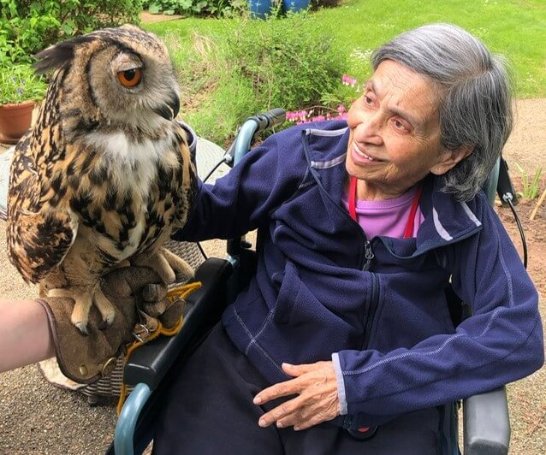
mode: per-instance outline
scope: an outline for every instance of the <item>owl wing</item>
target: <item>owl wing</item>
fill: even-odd
[[[186,132],[179,124],[179,129],[177,137],[179,138],[178,145],[178,152],[181,165],[181,181],[177,185],[177,194],[178,208],[175,216],[177,227],[183,227],[186,222],[192,206],[197,190],[197,174],[194,162],[191,155]]]
[[[29,136],[17,144],[11,167],[10,182],[8,194],[8,208],[7,231],[8,254],[12,262],[27,282],[38,282],[54,268],[61,263],[75,240],[78,226],[78,219],[62,201],[64,192],[58,176],[52,180],[52,160],[43,159],[38,163],[36,157],[48,155],[41,143],[34,143]],[[40,154],[35,153],[38,146]]]

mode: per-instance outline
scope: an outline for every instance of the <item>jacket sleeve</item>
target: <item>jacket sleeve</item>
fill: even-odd
[[[224,239],[237,237],[257,228],[265,223],[270,212],[288,198],[295,191],[303,163],[302,156],[295,148],[299,142],[297,132],[271,136],[260,146],[251,151],[226,175],[216,181],[214,185],[204,184],[199,180],[196,199],[187,223],[184,227],[173,235],[176,240],[197,241],[218,238]]]
[[[464,302],[471,305],[473,314],[459,325],[453,334],[439,335],[426,339],[409,349],[399,349],[386,353],[374,351],[341,351],[333,356],[342,396],[346,401],[346,413],[358,415],[359,424],[380,424],[399,414],[447,403],[493,389],[526,376],[542,366],[544,359],[542,326],[538,309],[538,294],[509,237],[493,210],[487,206],[482,209],[483,228],[479,234],[458,243],[450,249],[448,261],[453,272],[452,281],[454,289]]]

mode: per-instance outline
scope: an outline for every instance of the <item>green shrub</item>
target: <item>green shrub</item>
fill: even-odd
[[[194,36],[194,45],[189,54],[176,51],[175,38],[165,38],[180,69],[181,84],[183,88],[183,114],[198,132],[212,141],[224,143],[247,116],[275,107],[281,107],[287,110],[309,109],[315,106],[323,107],[326,99],[328,107],[337,107],[337,103],[345,101],[345,89],[341,83],[343,72],[347,65],[347,58],[336,50],[332,38],[316,29],[312,16],[298,14],[282,19],[271,19],[264,21],[247,20],[241,19],[233,23],[220,39],[210,36]]]
[[[168,15],[181,14],[196,16],[232,17],[241,14],[248,9],[248,4],[246,0],[144,0],[143,7],[153,14],[163,13]]]
[[[196,16],[235,17],[248,15],[249,9],[248,4],[248,0],[144,0],[142,7],[153,14],[162,14],[171,15],[178,14]],[[311,9],[317,9],[323,7],[333,7],[338,6],[340,0],[310,0]],[[273,10],[272,14],[278,16],[283,16],[282,5],[282,0],[272,0]]]
[[[28,63],[32,61],[31,55],[56,42],[106,26],[114,26],[126,23],[138,23],[138,16],[141,10],[141,0],[96,0],[92,1],[80,0],[0,0],[0,66],[5,66],[12,63]]]
[[[41,76],[36,75],[31,65],[24,64],[10,66],[9,70],[0,71],[0,104],[18,103],[29,100],[36,101],[40,100],[44,96],[46,89],[46,84]]]

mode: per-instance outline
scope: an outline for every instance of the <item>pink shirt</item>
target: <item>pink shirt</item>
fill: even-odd
[[[405,230],[413,199],[418,188],[414,187],[399,197],[392,199],[377,201],[368,201],[356,200],[356,210],[357,220],[364,231],[368,240],[380,235],[398,238],[402,238]],[[423,214],[418,206],[414,219],[414,224],[413,237],[416,237],[419,228],[424,219]],[[344,206],[348,209],[348,205],[347,194],[343,199]]]

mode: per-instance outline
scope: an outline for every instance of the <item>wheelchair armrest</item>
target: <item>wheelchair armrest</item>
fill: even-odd
[[[503,455],[508,454],[510,435],[510,425],[507,399],[505,387],[503,387],[490,392],[473,396],[463,401],[464,427],[464,451],[465,455]]]
[[[232,268],[228,261],[216,258],[208,258],[196,271],[194,280],[203,282],[202,287],[190,295],[187,300],[189,309],[186,314],[184,325],[177,335],[170,337],[159,337],[142,346],[133,353],[124,368],[124,382],[129,385],[144,383],[152,390],[154,390],[171,366],[181,351],[190,347],[197,340],[213,325],[218,321],[226,305],[225,294],[226,284]]]

